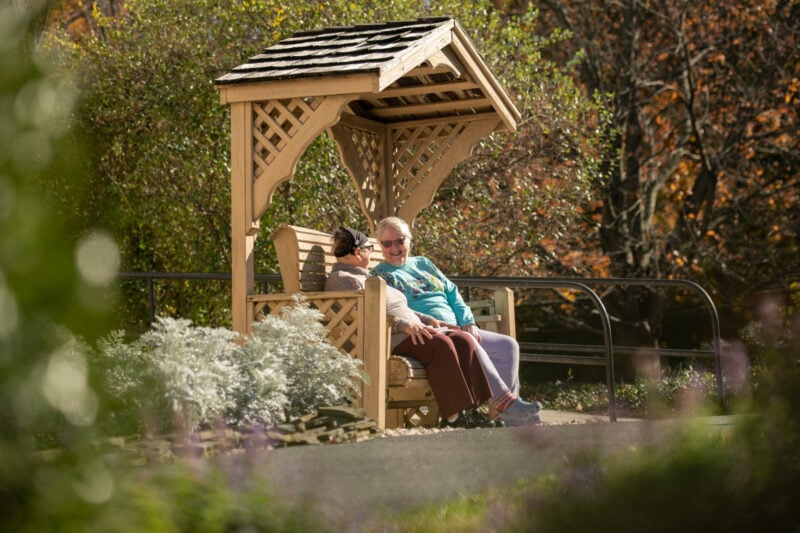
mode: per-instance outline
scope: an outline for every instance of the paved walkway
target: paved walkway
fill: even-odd
[[[293,502],[312,502],[330,520],[352,524],[362,523],[382,509],[402,510],[473,494],[495,486],[507,486],[521,478],[541,475],[555,470],[578,451],[593,448],[608,452],[623,450],[632,445],[647,442],[675,429],[678,424],[674,421],[649,422],[624,419],[612,424],[607,417],[544,410],[542,414],[544,424],[532,427],[461,430],[429,434],[382,438],[351,444],[294,447],[262,452],[255,459],[252,473],[274,484],[275,491]],[[706,419],[712,428],[728,427],[732,422],[728,416]]]

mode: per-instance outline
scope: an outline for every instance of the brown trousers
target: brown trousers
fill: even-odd
[[[457,330],[451,330],[444,333],[435,333],[432,339],[426,339],[424,344],[413,345],[410,336],[393,349],[393,353],[413,357],[419,361],[426,367],[427,377],[439,406],[440,415],[445,418],[464,409],[469,409],[482,404],[491,398],[491,391],[482,367],[477,356],[473,338],[467,333]]]

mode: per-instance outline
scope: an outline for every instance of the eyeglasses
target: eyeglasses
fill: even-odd
[[[380,245],[384,248],[390,248],[394,246],[403,246],[406,240],[406,237],[402,237],[397,239],[391,240],[381,241]]]
[[[367,244],[359,247],[360,249],[372,252],[374,249],[374,245],[370,244]]]

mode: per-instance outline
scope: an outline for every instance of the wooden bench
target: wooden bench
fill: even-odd
[[[344,352],[363,361],[370,380],[362,385],[362,404],[369,415],[377,420],[380,427],[405,427],[411,425],[435,425],[438,421],[438,408],[423,365],[413,358],[389,354],[390,324],[385,312],[385,281],[376,277],[368,278],[365,290],[324,292],[324,283],[336,259],[332,252],[333,241],[330,234],[297,226],[283,225],[272,232],[284,287],[284,295],[251,295],[248,300],[252,305],[252,315],[256,320],[259,313],[278,313],[284,306],[296,303],[299,297],[321,311],[332,344]],[[476,320],[482,328],[514,335],[513,293],[508,288],[496,290],[494,298],[469,303],[474,309]],[[380,254],[375,252],[370,268],[378,263]],[[371,239],[377,250],[378,243]]]

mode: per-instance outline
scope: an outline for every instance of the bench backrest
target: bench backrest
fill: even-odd
[[[336,261],[333,251],[333,238],[331,234],[302,227],[287,225],[281,225],[272,232],[272,238],[275,246],[285,293],[323,291],[326,279]],[[381,255],[378,249],[378,242],[370,238],[371,243],[377,247],[368,269],[376,266],[380,261]]]

